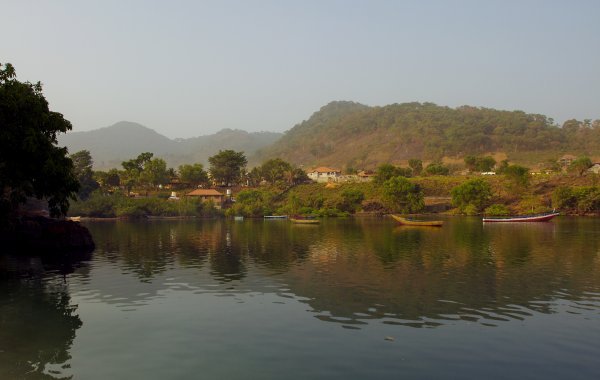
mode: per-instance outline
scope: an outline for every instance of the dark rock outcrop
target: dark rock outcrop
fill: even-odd
[[[0,241],[6,246],[10,247],[13,252],[19,254],[33,254],[43,256],[57,256],[68,257],[77,256],[83,254],[88,254],[94,250],[95,246],[91,235],[88,229],[78,223],[71,221],[52,219],[40,216],[35,216],[31,217],[23,217],[13,223],[10,228],[6,229],[0,233]]]

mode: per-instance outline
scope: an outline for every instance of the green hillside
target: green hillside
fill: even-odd
[[[460,159],[466,155],[501,152],[510,159],[528,163],[542,162],[568,152],[576,155],[583,154],[594,156],[600,154],[600,120],[579,122],[575,120],[566,121],[562,127],[546,116],[537,114],[528,114],[522,111],[506,111],[466,106],[455,108],[440,106],[430,103],[414,103],[394,104],[382,107],[371,107],[351,102],[332,102],[322,108],[307,120],[293,127],[278,142],[258,152],[257,160],[275,157],[279,157],[303,166],[326,165],[341,167],[372,168],[383,162],[399,163],[411,158],[434,160],[445,158]]]

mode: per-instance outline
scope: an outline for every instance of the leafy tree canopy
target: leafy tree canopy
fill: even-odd
[[[452,200],[452,204],[457,207],[463,212],[469,207],[474,208],[475,212],[481,211],[488,203],[492,196],[491,187],[488,182],[480,178],[476,178],[465,182],[460,185],[455,187],[451,190]]]
[[[167,172],[167,164],[163,159],[155,158],[145,163],[143,171],[140,174],[140,181],[145,184],[151,186],[155,186],[167,183],[169,180]]]
[[[397,176],[385,181],[383,185],[383,196],[389,207],[394,211],[405,213],[413,213],[421,211],[424,207],[424,195],[421,187],[417,184],[411,182],[403,176]]]
[[[206,184],[209,182],[208,173],[204,169],[203,164],[197,163],[192,165],[188,164],[180,165],[178,169],[180,180],[183,182],[189,183],[195,186],[202,184]]]
[[[388,180],[394,177],[400,176],[405,177],[410,177],[412,173],[411,169],[398,167],[388,163],[380,165],[377,169],[375,174],[374,181],[377,184],[382,184]]]
[[[8,63],[4,65],[0,64],[0,209],[0,213],[5,215],[11,212],[28,197],[47,198],[51,215],[57,216],[67,212],[70,200],[79,189],[79,184],[75,176],[72,160],[68,157],[66,148],[57,147],[57,135],[72,129],[71,123],[59,113],[50,111],[46,100],[42,92],[41,82],[35,84],[17,81],[14,67]]]
[[[279,158],[276,158],[268,160],[261,165],[260,171],[264,179],[269,183],[274,184],[278,181],[283,181],[287,178],[291,177],[291,173],[293,169],[291,164]]]
[[[247,161],[247,160],[243,152],[238,152],[231,150],[220,150],[217,154],[209,158],[210,167],[209,171],[213,179],[218,183],[228,185],[238,183],[242,178]]]
[[[88,198],[93,191],[99,188],[99,184],[94,178],[94,174],[92,169],[93,161],[90,152],[87,150],[82,150],[71,155],[70,157],[73,162],[75,175],[80,184],[80,188],[77,194],[79,198],[84,200]]]

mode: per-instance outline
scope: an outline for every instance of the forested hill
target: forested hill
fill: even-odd
[[[380,107],[371,107],[352,102],[332,102],[322,108],[307,120],[293,127],[275,144],[260,151],[256,160],[278,157],[307,166],[318,164],[341,167],[370,168],[384,162],[398,162],[412,158],[431,160],[445,157],[460,158],[468,154],[479,154],[493,152],[504,152],[509,158],[525,154],[531,158],[546,158],[563,153],[598,155],[600,151],[600,120],[580,122],[572,119],[559,126],[546,116],[518,111],[505,111],[467,106],[453,108],[427,103],[412,103],[396,104]]]
[[[111,126],[87,132],[71,132],[59,135],[59,145],[68,147],[70,154],[82,150],[89,150],[94,161],[94,168],[99,169],[106,169],[120,166],[122,161],[133,158],[144,152],[153,152],[155,156],[164,158],[170,166],[174,167],[186,163],[207,163],[209,157],[221,150],[230,149],[246,152],[247,155],[251,155],[259,149],[270,145],[281,137],[282,133],[262,132],[251,133],[239,130],[224,129],[214,134],[185,139],[173,140],[137,123],[129,122],[120,122]]]

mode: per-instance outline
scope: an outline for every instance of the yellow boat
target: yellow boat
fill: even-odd
[[[435,227],[440,227],[443,225],[443,221],[418,221],[405,218],[397,215],[391,214],[391,217],[398,222],[403,225],[414,226]]]
[[[290,217],[289,219],[292,223],[301,224],[318,224],[321,222],[317,219],[298,218]]]

